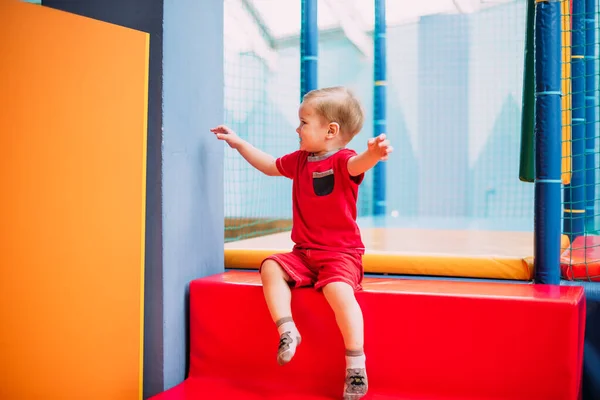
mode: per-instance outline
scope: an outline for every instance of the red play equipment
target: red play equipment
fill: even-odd
[[[367,399],[424,399],[555,400],[578,400],[583,350],[585,307],[584,293],[582,287],[381,278],[365,278],[364,291],[356,295],[364,311],[367,363],[370,390]],[[276,362],[278,335],[268,313],[257,272],[235,271],[195,280],[190,284],[190,376],[181,384],[152,398],[152,400],[217,399],[339,399],[343,388],[344,370],[344,346],[332,312],[322,294],[308,288],[295,290],[293,294],[293,314],[304,339],[294,359],[282,368]]]
[[[600,236],[592,235],[578,236],[569,247],[562,252],[560,260],[561,274],[564,279],[571,280],[600,282]]]

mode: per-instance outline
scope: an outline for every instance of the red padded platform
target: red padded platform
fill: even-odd
[[[444,399],[577,400],[582,364],[585,303],[582,288],[537,285],[427,280],[365,279],[365,290],[357,295],[364,311],[367,363],[370,387],[368,399]],[[156,400],[202,399],[341,399],[344,375],[344,346],[332,312],[322,295],[311,289],[295,289],[293,299],[294,317],[304,339],[291,363],[281,368],[276,362],[278,336],[263,299],[258,272],[235,271],[193,281],[190,287],[191,366],[188,379],[178,386],[151,399]]]

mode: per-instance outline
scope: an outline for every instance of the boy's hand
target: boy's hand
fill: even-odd
[[[389,154],[393,151],[393,147],[390,145],[390,141],[386,139],[386,135],[383,133],[378,136],[379,137],[371,138],[368,142],[368,148],[367,150],[370,155],[378,160],[387,160]]]
[[[376,165],[379,161],[383,161],[387,160],[389,155],[393,150],[385,134],[380,134],[379,136],[368,140],[368,148],[363,152],[360,155],[354,156],[349,159],[347,168],[351,176],[357,176],[367,171]]]
[[[226,141],[229,146],[234,149],[237,149],[242,141],[239,137],[233,130],[228,127],[224,125],[220,125],[216,127],[209,130],[214,133],[218,139]]]

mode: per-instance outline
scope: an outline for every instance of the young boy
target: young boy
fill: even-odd
[[[210,130],[236,150],[254,167],[269,176],[284,176],[293,180],[293,225],[291,237],[296,245],[290,253],[272,255],[263,261],[260,271],[266,303],[280,336],[277,360],[282,366],[291,360],[301,342],[301,337],[292,317],[290,287],[312,286],[323,293],[334,312],[346,349],[346,377],[343,399],[353,400],[363,398],[367,392],[368,386],[363,346],[364,336],[362,311],[354,295],[355,291],[360,290],[363,277],[362,258],[364,247],[356,221],[358,188],[366,172],[381,160],[386,160],[392,149],[384,134],[369,140],[367,150],[360,154],[345,147],[362,128],[364,115],[361,105],[350,91],[342,87],[332,87],[312,91],[306,94],[299,109],[300,126],[296,129],[300,142],[299,150],[276,159],[241,139],[227,126],[219,126]]]

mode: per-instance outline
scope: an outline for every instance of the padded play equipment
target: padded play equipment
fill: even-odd
[[[367,249],[362,261],[365,273],[428,276],[436,276],[531,281],[534,275],[533,250],[533,234],[529,232],[518,232],[470,230],[410,229],[388,228],[384,229],[368,228],[360,230]],[[287,252],[293,247],[289,231],[266,236],[226,243],[224,251],[225,266],[229,269],[257,269],[263,259],[274,253]],[[561,235],[561,253],[570,246],[568,235]]]
[[[406,228],[364,228],[360,231],[367,250],[363,258],[363,264],[365,273],[480,278],[517,280],[528,281],[533,279],[534,272],[533,257],[533,234],[529,232],[495,231],[485,230],[465,230]],[[226,269],[257,269],[263,259],[273,253],[288,252],[294,245],[290,237],[290,231],[281,233],[226,243],[224,252]]]
[[[0,399],[122,400],[142,398],[144,316],[146,175],[148,70],[150,34],[20,1],[0,0],[0,53],[3,57],[0,73],[4,80],[0,92],[0,117],[5,127],[0,135],[0,178],[3,194],[0,198],[0,322]]]
[[[560,260],[561,272],[563,279],[571,280],[600,282],[600,236],[590,235],[576,237],[571,246],[563,250]]]
[[[379,278],[364,278],[364,290],[356,295],[364,311],[365,327],[365,342],[370,390],[367,399],[417,399],[578,400],[582,366],[585,313],[585,299],[582,287],[456,281]],[[179,385],[151,398],[155,400],[212,399],[341,399],[344,377],[344,346],[332,312],[322,294],[309,288],[295,289],[292,304],[295,321],[304,338],[295,357],[288,365],[281,367],[276,362],[278,335],[264,302],[259,274],[255,271],[232,271],[192,281],[190,287],[190,366],[188,378]]]

